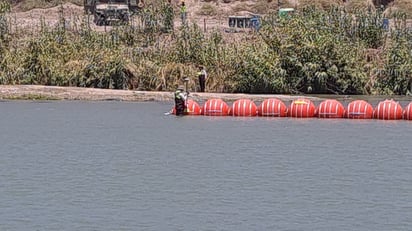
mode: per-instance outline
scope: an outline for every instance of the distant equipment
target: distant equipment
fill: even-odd
[[[251,16],[229,16],[229,22],[228,20],[229,27],[234,28],[252,28],[256,30],[259,30],[261,25],[260,20],[261,20],[259,15],[253,15]]]
[[[106,25],[112,25],[121,23],[122,24],[128,23],[132,14],[136,13],[144,7],[144,3],[143,0],[84,0],[84,10],[86,14],[91,14],[94,16],[94,20],[95,24],[99,26]]]
[[[294,13],[295,9],[294,11],[294,8],[280,8],[278,12],[279,17],[283,18],[287,18]]]

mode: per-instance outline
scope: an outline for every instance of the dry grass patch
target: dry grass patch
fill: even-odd
[[[215,5],[208,3],[203,4],[202,6],[197,12],[198,15],[207,16],[216,16],[218,12],[218,11]]]
[[[254,13],[261,14],[266,14],[277,10],[278,6],[277,7],[277,2],[274,1],[270,2],[262,1],[258,1],[257,3],[250,7],[252,8],[250,8]],[[289,7],[288,5],[287,7]]]
[[[319,0],[315,1],[311,0],[299,0],[299,7],[302,8],[309,6],[313,6],[319,9],[327,10],[333,7],[341,5],[342,1],[338,0]],[[357,0],[353,0],[351,1],[355,1]]]
[[[13,6],[13,11],[19,12],[22,11],[26,11],[31,10],[37,8],[41,8],[43,9],[57,6],[61,4],[68,3],[68,2],[81,6],[83,5],[83,0],[23,0],[14,0],[16,1],[12,1]]]
[[[398,0],[388,5],[388,10],[386,11],[390,13],[389,14],[388,16],[392,16],[394,14],[398,13],[405,14],[407,18],[412,18],[412,0]]]
[[[359,10],[374,9],[375,9],[375,7],[371,0],[350,0],[346,5],[346,9],[350,12],[355,12]]]
[[[235,2],[237,3],[233,3],[232,10],[232,12],[237,13],[235,12],[240,12],[245,11],[252,12],[253,10],[253,6],[254,6],[253,4],[249,4],[242,2]]]

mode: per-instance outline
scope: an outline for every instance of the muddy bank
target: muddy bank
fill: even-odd
[[[100,101],[114,100],[119,101],[138,101],[142,102],[147,101],[173,101],[173,92],[142,91],[124,90],[119,90],[99,89],[89,88],[67,87],[46,86],[30,85],[0,85],[0,99],[5,100],[19,99],[30,100],[77,100]],[[226,101],[234,101],[238,99],[245,98],[255,101],[262,101],[267,98],[272,98],[274,97],[286,101],[298,98],[303,96],[277,95],[263,95],[241,94],[211,93],[205,93],[191,92],[190,97],[196,101],[204,101],[213,98],[220,98]],[[318,100],[320,98],[304,96],[307,98],[314,100]]]

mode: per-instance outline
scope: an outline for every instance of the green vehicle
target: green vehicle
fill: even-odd
[[[137,12],[145,6],[143,0],[84,0],[84,10],[86,14],[92,14],[94,17],[94,21],[96,25],[100,26],[105,25],[124,24],[128,23],[131,15]]]
[[[279,17],[284,18],[288,18],[295,12],[294,8],[280,8],[278,12]]]

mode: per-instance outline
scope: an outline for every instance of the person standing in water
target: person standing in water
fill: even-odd
[[[189,92],[185,91],[183,86],[179,86],[175,92],[175,107],[176,115],[179,116],[184,116],[187,111],[187,105],[186,100],[187,102],[188,93]]]

